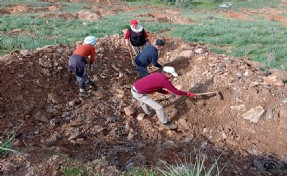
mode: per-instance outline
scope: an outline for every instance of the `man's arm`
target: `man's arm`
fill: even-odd
[[[174,86],[170,81],[166,79],[166,81],[162,84],[164,84],[164,88],[173,93],[177,95],[184,96],[182,95],[187,95],[187,92],[186,92],[179,90],[176,88]]]
[[[90,46],[90,50],[91,52],[90,56],[90,60],[89,64],[93,64],[94,62],[95,57],[96,53],[95,48],[94,46]]]
[[[143,28],[143,34],[147,43],[149,43],[149,38],[147,37],[149,37],[145,30]]]
[[[128,29],[125,34],[124,40],[125,38],[125,43],[128,44],[129,42],[130,35],[130,31]]]
[[[162,65],[158,63],[158,52],[154,52],[153,56],[152,57],[152,63],[155,67],[162,68],[163,66]]]

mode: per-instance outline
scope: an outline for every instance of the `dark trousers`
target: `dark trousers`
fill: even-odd
[[[68,66],[68,70],[76,75],[76,79],[79,83],[80,90],[81,89],[85,89],[85,82],[87,82],[88,78],[86,65],[86,61],[84,57],[78,55],[74,55],[73,53],[73,55],[69,57]]]
[[[136,65],[136,69],[139,73],[140,77],[144,77],[148,75],[149,74],[147,68],[148,67],[143,67]]]

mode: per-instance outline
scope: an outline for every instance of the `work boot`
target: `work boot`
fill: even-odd
[[[79,92],[79,94],[77,95],[84,97],[89,97],[89,94],[85,92]]]
[[[149,117],[152,117],[155,113],[156,112],[152,111],[148,114],[145,114]]]
[[[84,83],[88,85],[94,86],[95,84],[93,81],[89,80],[88,80]]]
[[[162,123],[162,126],[166,129],[174,130],[177,129],[177,125],[172,122],[168,122],[166,123]]]

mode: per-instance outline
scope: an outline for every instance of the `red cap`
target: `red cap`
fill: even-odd
[[[137,25],[138,23],[138,21],[136,20],[131,20],[130,23],[130,25]]]

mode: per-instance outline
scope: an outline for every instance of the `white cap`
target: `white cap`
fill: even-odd
[[[96,44],[96,37],[92,36],[87,36],[89,37],[85,37],[83,44],[87,44],[94,45]]]
[[[171,74],[175,77],[179,76],[178,75],[175,71],[176,70],[172,67],[168,66],[164,66],[163,69],[163,71]]]

